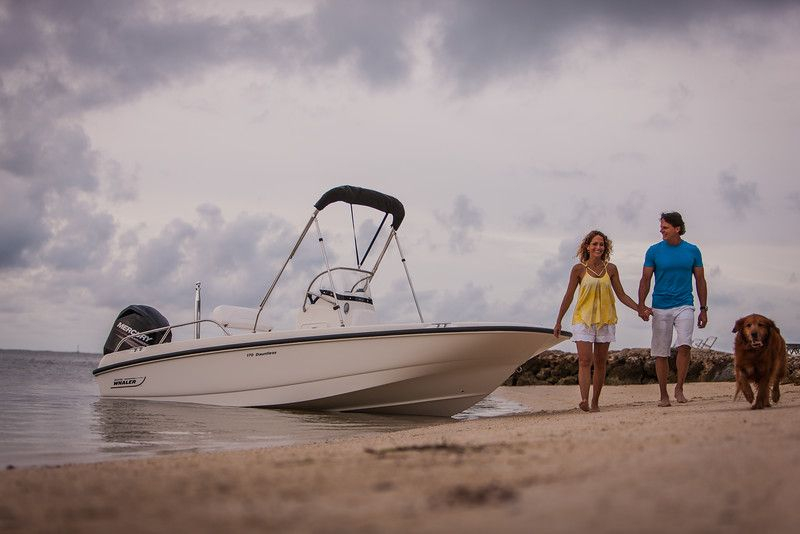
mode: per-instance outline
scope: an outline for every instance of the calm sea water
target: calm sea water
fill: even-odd
[[[452,419],[364,414],[346,414],[222,407],[160,402],[100,398],[91,372],[99,360],[98,354],[0,350],[0,467],[94,462],[184,452],[257,448],[317,441],[376,432],[385,432],[474,418],[498,416],[526,411],[523,406],[492,396]]]

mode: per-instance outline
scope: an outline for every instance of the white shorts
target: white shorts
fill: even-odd
[[[615,325],[613,324],[599,326],[595,325],[589,326],[581,323],[571,325],[572,336],[571,341],[576,342],[609,343],[615,341]]]
[[[669,357],[672,344],[673,328],[677,334],[676,347],[684,346],[691,346],[694,324],[694,306],[681,306],[676,308],[664,309],[653,308],[652,327],[651,356],[656,357]]]

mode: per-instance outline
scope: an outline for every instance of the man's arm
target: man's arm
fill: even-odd
[[[695,281],[697,294],[700,306],[700,312],[698,318],[698,327],[703,328],[706,326],[708,321],[707,316],[707,285],[704,273],[704,267],[695,267],[693,270]]]
[[[646,299],[649,293],[652,276],[654,272],[654,267],[643,267],[642,275],[639,286],[638,297],[638,313],[641,318],[646,321],[649,319],[649,313],[645,304]]]

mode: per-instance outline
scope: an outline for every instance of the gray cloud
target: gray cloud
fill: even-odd
[[[535,230],[539,229],[546,224],[547,216],[545,210],[537,206],[532,206],[530,209],[518,217],[519,224],[524,228],[530,230]]]
[[[436,217],[447,229],[449,233],[449,246],[451,251],[462,255],[473,250],[475,242],[475,232],[480,232],[483,228],[483,212],[471,202],[469,198],[462,194],[455,198],[452,210],[448,213],[444,214],[437,212]]]
[[[671,89],[666,97],[666,102],[663,109],[643,121],[642,125],[646,128],[652,129],[658,131],[664,131],[681,125],[687,121],[686,112],[687,103],[691,100],[693,95],[690,89],[684,83],[680,83]]]
[[[471,281],[455,293],[445,292],[438,296],[432,317],[425,320],[458,322],[459,321],[484,320],[491,314],[492,307],[488,303],[486,288],[476,286]]]
[[[725,285],[720,284],[715,286],[711,299],[714,307],[728,310],[735,309],[741,306],[742,298],[739,292],[735,289],[727,289]],[[748,312],[742,312],[743,314]]]
[[[536,178],[543,178],[556,181],[567,181],[574,180],[576,181],[585,180],[592,177],[590,174],[583,170],[579,169],[565,169],[551,168],[547,169],[543,168],[535,168],[530,170],[531,177]]]
[[[123,252],[108,264],[88,269],[72,280],[73,287],[82,287],[97,305],[117,310],[130,303],[148,303],[179,319],[188,318],[195,280],[203,282],[204,300],[207,311],[219,304],[257,306],[300,232],[281,218],[240,213],[228,221],[215,205],[204,205],[198,208],[196,220],[188,221],[177,219],[164,226],[156,237],[140,238],[135,229],[117,236],[116,247]],[[299,305],[299,286],[308,283],[313,276],[325,268],[315,239],[310,239],[298,251],[278,286],[267,312],[271,322],[294,320],[292,314],[286,314],[287,309],[296,310]]]
[[[177,279],[189,253],[189,241],[196,237],[196,230],[189,224],[180,220],[174,220],[162,229],[161,234],[143,244],[137,252],[136,273],[133,281],[140,286],[156,286],[160,288],[168,284],[172,285],[177,284]]]
[[[655,3],[617,0],[548,2],[416,1],[397,3],[362,1],[321,2],[300,15],[253,17],[239,14],[227,18],[192,15],[169,3],[37,0],[27,1],[0,1],[0,271],[5,275],[28,266],[28,281],[45,295],[57,284],[71,283],[76,292],[87,291],[98,305],[114,307],[140,301],[191,300],[191,288],[197,278],[206,282],[211,303],[224,292],[233,304],[251,305],[260,295],[295,235],[284,220],[245,214],[228,220],[213,206],[201,206],[197,221],[174,221],[149,238],[140,237],[135,229],[119,228],[102,197],[134,198],[134,187],[116,187],[136,177],[96,151],[80,124],[85,113],[131,101],[168,85],[196,83],[218,66],[242,64],[282,75],[324,80],[330,70],[345,67],[364,85],[374,89],[395,88],[412,79],[418,35],[429,24],[436,25],[436,37],[426,45],[436,74],[462,93],[474,92],[503,77],[535,73],[549,75],[558,71],[562,54],[590,39],[612,49],[635,39],[691,39],[696,28],[713,27],[734,45],[747,50],[771,39],[773,26],[758,24],[759,16],[777,14],[787,21],[799,10],[797,1],[728,1]],[[454,251],[466,252],[483,225],[483,215],[464,196],[442,218],[456,229],[451,236]],[[753,184],[722,176],[719,193],[733,209],[751,209]],[[570,241],[567,256],[554,258],[539,272],[546,291],[563,285],[574,246]],[[301,278],[319,270],[318,251],[303,248],[286,276]],[[666,99],[662,112],[667,119],[678,117],[692,92],[680,84]],[[566,223],[584,233],[598,213],[585,210],[577,206],[584,217]],[[544,171],[551,178],[591,179],[584,171]],[[2,295],[25,295],[8,283]],[[619,216],[632,220],[639,215],[631,210]]]
[[[800,192],[795,191],[791,193],[787,196],[787,204],[790,209],[800,214]]]
[[[759,196],[756,182],[740,182],[735,175],[724,172],[719,176],[718,187],[718,191],[724,203],[738,215],[746,216],[748,211],[758,204],[759,200]]]
[[[610,156],[611,160],[618,163],[629,164],[641,164],[647,161],[648,157],[644,154],[640,152],[618,152]]]
[[[440,68],[455,80],[463,91],[470,92],[497,78],[529,69],[545,72],[557,71],[562,53],[588,38],[598,39],[610,46],[616,46],[634,39],[666,39],[684,41],[691,40],[692,29],[706,25],[723,26],[730,25],[738,29],[728,37],[744,49],[751,49],[761,42],[770,40],[769,32],[756,24],[744,30],[736,26],[735,21],[743,15],[757,16],[797,8],[797,3],[790,0],[763,2],[753,0],[697,2],[682,0],[667,3],[624,0],[605,0],[587,3],[580,0],[553,2],[542,0],[495,3],[473,0],[445,5],[442,18],[443,34],[435,55]]]
[[[388,284],[388,287],[384,286],[384,280],[378,275],[376,284],[372,285],[372,292],[377,316],[381,322],[418,322],[419,319],[407,279],[396,278]],[[440,317],[434,317],[435,314],[442,312],[443,308],[438,301],[440,294],[433,289],[415,287],[415,292],[425,321],[444,320],[449,320],[446,314]]]
[[[598,36],[610,43],[626,39],[686,32],[693,26],[794,8],[797,2],[781,1],[692,2],[687,0],[666,4],[611,0],[592,2],[505,2],[500,5],[479,1],[378,3],[360,0],[321,2],[302,15],[257,17],[241,15],[225,18],[193,15],[167,4],[146,1],[116,2],[43,0],[4,3],[0,24],[0,163],[4,188],[12,180],[21,180],[31,207],[22,223],[29,231],[14,235],[0,234],[0,266],[24,265],[51,240],[61,239],[59,228],[44,225],[45,212],[53,206],[52,192],[67,196],[67,203],[80,192],[96,193],[99,183],[116,178],[112,162],[101,168],[88,139],[76,121],[83,112],[129,100],[154,89],[186,79],[198,79],[214,66],[238,61],[288,73],[324,72],[324,68],[346,65],[371,87],[386,87],[407,81],[412,69],[412,38],[427,22],[436,21],[442,37],[429,48],[440,73],[464,90],[476,90],[500,76],[533,70],[550,71],[557,68],[559,56],[586,35]],[[686,99],[686,91],[676,90],[670,101],[673,107]]]
[[[576,263],[575,252],[579,238],[577,236],[573,239],[562,240],[559,244],[557,253],[551,257],[546,258],[536,273],[537,277],[536,281],[532,286],[521,290],[517,299],[505,307],[504,315],[511,320],[550,326],[554,323],[563,294],[566,289],[569,276],[572,266]]]
[[[617,206],[617,214],[621,221],[627,225],[634,225],[639,222],[641,213],[646,197],[644,193],[640,191],[633,191],[628,194],[624,201]]]
[[[566,219],[564,223],[571,229],[576,231],[585,233],[594,228],[599,228],[606,220],[606,207],[597,202],[588,200],[584,198],[574,200],[574,209],[565,214]]]
[[[419,22],[421,5],[414,2],[383,3],[379,5],[369,1],[348,1],[342,2],[324,2],[314,14],[309,28],[315,37],[312,46],[313,60],[316,64],[329,65],[348,59],[360,74],[372,85],[378,87],[392,85],[405,80],[410,73],[412,56],[406,40]]]
[[[39,203],[30,192],[22,180],[0,170],[0,181],[2,181],[2,195],[0,195],[0,269],[4,269],[23,266],[28,263],[30,255],[41,247],[48,239],[50,232],[43,220]],[[31,217],[32,212],[40,217]]]
[[[546,291],[564,290],[572,267],[577,261],[575,253],[581,238],[577,236],[573,239],[562,240],[559,244],[558,253],[554,256],[545,260],[542,266],[538,271],[539,284],[536,285]]]
[[[58,270],[75,270],[100,267],[106,263],[111,256],[110,251],[110,245],[117,228],[112,216],[103,212],[95,212],[91,206],[87,206],[85,202],[80,201],[62,207],[61,212],[50,218],[50,226],[58,228],[59,239],[49,241],[42,251],[42,263],[49,265]]]

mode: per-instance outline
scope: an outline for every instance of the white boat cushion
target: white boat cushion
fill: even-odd
[[[214,308],[211,315],[211,319],[221,324],[225,327],[252,331],[255,320],[259,310],[255,308],[244,307],[228,305],[221,305]],[[272,326],[267,324],[260,319],[256,331],[267,332],[272,330]]]

